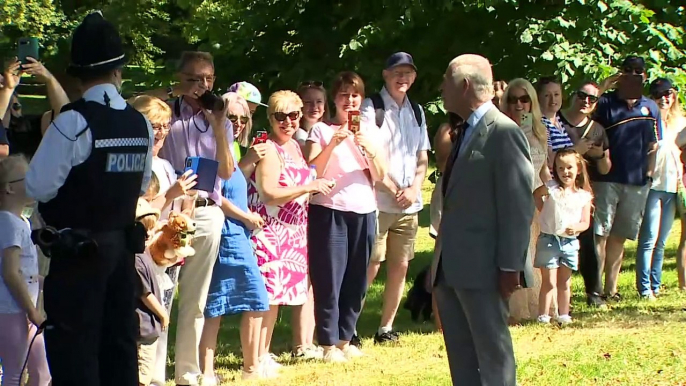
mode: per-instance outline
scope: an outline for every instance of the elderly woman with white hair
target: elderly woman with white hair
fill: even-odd
[[[214,371],[214,359],[217,343],[217,338],[222,316],[227,315],[242,314],[240,329],[240,337],[244,363],[243,372],[243,379],[260,378],[259,368],[260,334],[264,312],[269,310],[269,302],[267,290],[259,270],[256,258],[250,243],[250,231],[263,226],[262,218],[248,209],[247,181],[241,172],[234,172],[228,180],[222,181],[222,198],[220,206],[226,217],[222,231],[219,252],[214,267],[205,310],[205,322],[200,342],[200,365],[203,372],[203,385],[211,385],[218,384]],[[228,104],[228,119],[232,122],[236,135],[234,145],[247,143],[251,126],[250,112],[246,100],[234,93],[228,93],[224,98]],[[235,159],[240,156],[240,147],[234,146],[233,150]]]

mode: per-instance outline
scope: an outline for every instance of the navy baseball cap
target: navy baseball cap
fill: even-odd
[[[418,70],[414,63],[412,56],[410,54],[403,52],[397,52],[390,56],[387,60],[385,69],[388,70],[395,67],[402,65],[408,65],[412,67],[416,70]]]
[[[657,78],[650,84],[649,91],[650,95],[659,95],[664,93],[672,89],[678,89],[673,85],[672,81],[666,78]]]
[[[621,66],[623,68],[641,69],[645,69],[645,60],[641,57],[633,55],[631,55],[624,59]]]

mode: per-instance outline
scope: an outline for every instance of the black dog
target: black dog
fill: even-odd
[[[420,314],[421,313],[423,317],[423,321],[427,321],[431,319],[432,313],[432,293],[426,290],[431,288],[428,284],[430,280],[430,265],[425,268],[416,276],[412,287],[409,291],[405,302],[403,308],[410,311],[413,322],[418,322]]]

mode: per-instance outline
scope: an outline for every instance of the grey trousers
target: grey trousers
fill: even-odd
[[[469,290],[455,289],[447,284],[439,266],[436,286],[433,293],[436,298],[438,310],[442,325],[453,385],[468,386],[516,386],[516,368],[512,342],[507,321],[508,315],[507,304],[496,290]]]

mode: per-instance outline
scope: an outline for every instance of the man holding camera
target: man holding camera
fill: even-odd
[[[224,215],[220,207],[222,195],[220,185],[221,179],[229,179],[234,170],[235,165],[229,146],[234,137],[231,123],[227,119],[228,104],[224,104],[222,109],[218,109],[217,97],[211,94],[215,79],[213,57],[207,52],[183,52],[177,68],[177,84],[166,89],[152,91],[147,93],[166,100],[179,97],[169,103],[172,108],[172,119],[170,131],[160,152],[160,157],[169,161],[178,173],[184,170],[187,157],[201,157],[219,161],[219,166],[213,192],[198,191],[194,214],[197,228],[193,243],[196,254],[187,260],[180,272],[179,285],[179,304],[175,353],[175,379],[177,385],[198,385],[200,381],[199,345],[204,323],[204,311],[214,264],[218,254]]]
[[[71,60],[67,72],[80,80],[85,91],[81,99],[62,108],[62,112],[49,127],[31,163],[26,179],[27,193],[39,203],[39,211],[47,227],[42,234],[43,245],[51,255],[51,268],[44,285],[44,302],[48,318],[45,327],[46,349],[54,386],[90,385],[118,385],[133,386],[138,384],[137,348],[138,325],[135,310],[136,271],[134,265],[134,253],[142,252],[144,237],[134,225],[137,199],[146,189],[151,176],[152,144],[152,129],[145,117],[127,104],[119,94],[122,82],[122,69],[126,61],[121,39],[115,27],[104,19],[100,13],[91,13],[75,30],[72,41]]]
[[[635,240],[639,233],[656,159],[657,141],[662,135],[662,122],[658,107],[654,101],[642,95],[644,83],[646,79],[644,58],[629,55],[622,63],[621,72],[608,80],[603,86],[607,88],[617,85],[617,90],[603,94],[599,100],[592,119],[604,127],[608,138],[612,167],[606,175],[599,175],[593,185],[595,198],[594,230],[596,237],[596,247],[600,264],[598,270],[606,272],[604,294],[607,298],[617,301],[622,300],[617,290],[617,281],[624,251],[624,243],[627,239]]]

